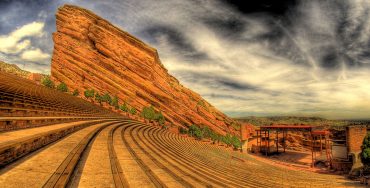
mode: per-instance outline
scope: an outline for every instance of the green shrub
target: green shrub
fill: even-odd
[[[155,113],[155,117],[154,120],[158,121],[160,125],[164,125],[165,122],[165,118],[161,112],[157,113]]]
[[[363,143],[361,147],[362,150],[361,155],[361,159],[362,163],[366,166],[370,166],[370,133],[368,133],[365,137],[363,141]]]
[[[111,96],[107,93],[106,93],[101,97],[103,98],[103,102],[106,102],[108,104],[112,104],[112,100]]]
[[[151,107],[144,107],[142,111],[141,116],[145,118],[145,119],[152,120],[159,122],[160,125],[164,125],[166,120],[165,119],[165,118],[162,113],[163,112],[156,112],[153,106],[149,106]]]
[[[204,136],[203,132],[200,128],[193,124],[193,125],[189,127],[189,131],[188,132],[190,136],[194,137],[199,140],[202,140]]]
[[[75,89],[72,94],[74,96],[78,96],[79,95],[79,91],[76,89]]]
[[[192,136],[193,137],[195,133],[196,129],[198,129],[198,127],[193,124],[193,125],[190,126],[188,132],[189,136]]]
[[[63,82],[59,84],[56,89],[59,91],[64,92],[68,92],[68,88],[66,84]]]
[[[222,137],[221,141],[228,146],[230,146],[232,143],[231,137],[232,138],[230,134],[228,132],[226,135]]]
[[[149,106],[151,107],[144,107],[141,114],[143,118],[144,117],[146,119],[150,120],[154,120],[156,116],[155,111],[153,106]]]
[[[213,132],[210,128],[205,126],[205,127],[202,128],[202,130],[204,138],[210,138],[212,132],[213,134]]]
[[[188,132],[186,128],[180,127],[179,128],[179,133],[182,134],[187,134]]]
[[[102,96],[98,93],[96,93],[95,96],[95,100],[101,104],[102,104],[103,100]]]
[[[240,149],[241,147],[241,143],[240,139],[236,136],[235,135],[231,137],[231,143],[235,149]]]
[[[121,105],[120,108],[122,111],[127,112],[128,112],[129,108],[127,107],[126,103],[125,103]]]
[[[201,129],[197,129],[194,134],[194,137],[199,140],[202,140],[204,138],[204,134],[202,130]]]
[[[209,135],[209,136],[213,143],[216,143],[214,142],[218,141],[219,137],[220,136],[216,133],[212,131],[211,131]]]
[[[119,107],[119,103],[118,105],[119,101],[119,100],[117,96],[114,96],[112,100],[111,105],[115,107],[117,110]]]
[[[132,107],[130,110],[130,113],[133,115],[135,115],[137,112],[136,108]]]
[[[95,96],[95,90],[93,89],[89,90],[87,88],[84,92],[84,95],[87,99],[92,98]]]
[[[54,82],[51,80],[49,76],[45,76],[44,78],[43,76],[42,82],[41,80],[42,85],[47,86],[45,87],[52,88],[52,90],[55,86]]]

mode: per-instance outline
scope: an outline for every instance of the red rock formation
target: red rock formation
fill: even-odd
[[[39,84],[40,83],[41,83],[43,77],[44,76],[38,73],[30,73],[30,76],[29,74],[28,79],[33,81]]]
[[[152,105],[158,110],[162,111],[167,120],[175,125],[179,126],[195,124],[208,126],[219,133],[223,133],[230,129],[230,125],[236,122],[219,111],[206,101],[202,99],[200,95],[181,85],[178,80],[169,74],[166,69],[160,61],[156,50],[126,32],[119,29],[90,11],[71,5],[65,5],[59,8],[56,17],[56,27],[57,31],[53,34],[54,48],[52,60],[51,74],[53,81],[66,83],[71,91],[77,88],[81,93],[86,89],[94,89],[102,93],[108,92],[112,95],[117,95],[121,102],[125,101],[131,106],[135,107],[140,112],[143,107]]]

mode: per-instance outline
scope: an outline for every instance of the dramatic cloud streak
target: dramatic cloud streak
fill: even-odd
[[[177,0],[169,1],[159,0],[154,3],[148,0],[134,1],[76,1],[69,2],[92,10],[123,29],[137,36],[158,49],[162,62],[183,84],[199,93],[218,108],[230,115],[236,116],[257,115],[316,115],[331,118],[370,118],[370,29],[370,2],[362,0],[334,1],[324,0],[300,1],[281,16],[265,13],[241,13],[231,6],[220,1]],[[44,43],[51,43],[51,36],[54,12],[57,7],[63,2],[52,3],[34,13],[35,20],[45,20],[46,34],[37,42],[33,34],[29,40],[35,45],[31,52],[19,54],[19,58],[40,60],[50,58],[45,53],[51,53],[50,46]],[[10,54],[18,48],[9,48],[4,53]]]

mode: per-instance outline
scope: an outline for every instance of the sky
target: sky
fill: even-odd
[[[0,0],[0,60],[16,64],[21,68],[35,72],[49,73],[53,47],[52,34],[55,30],[55,13],[58,7],[67,3],[87,8],[124,30],[136,36],[158,50],[161,61],[169,71],[173,75],[185,86],[195,91],[220,110],[233,117],[252,116],[318,116],[331,119],[370,119],[370,0],[290,0],[284,1],[262,0],[244,5],[238,0],[65,0]]]

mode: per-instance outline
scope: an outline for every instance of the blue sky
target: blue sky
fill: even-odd
[[[154,1],[146,0],[109,0],[105,1],[91,0],[87,1],[73,0],[50,1],[46,0],[1,0],[0,5],[0,60],[18,65],[22,68],[36,72],[49,73],[53,47],[52,34],[55,30],[55,13],[58,7],[66,3],[80,6],[91,10],[126,31],[136,36],[152,46],[158,49],[161,60],[171,74],[178,78],[182,84],[197,92],[219,109],[231,116],[261,116],[284,115],[318,116],[335,119],[362,118],[370,118],[370,2],[365,0],[325,0],[295,1],[276,8],[277,4],[271,4],[267,1],[257,7],[247,9],[229,1],[205,0],[158,0]]]

